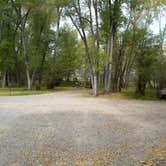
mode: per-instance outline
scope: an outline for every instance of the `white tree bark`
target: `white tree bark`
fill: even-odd
[[[32,87],[35,79],[36,71],[35,69],[33,72],[31,77],[30,74],[29,70],[26,70],[27,81],[28,89],[28,90],[32,90]]]
[[[94,81],[93,79],[94,83],[93,88],[93,92],[94,96],[98,96],[98,78],[96,74],[94,74]]]
[[[31,81],[30,74],[28,70],[26,70],[27,81],[28,89],[29,90],[33,89],[32,88]]]

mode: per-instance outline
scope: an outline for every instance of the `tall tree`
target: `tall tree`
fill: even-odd
[[[86,59],[90,75],[93,92],[93,93],[96,97],[98,94],[98,90],[99,84],[98,86],[99,78],[99,60],[100,54],[99,49],[100,45],[99,40],[99,26],[98,5],[98,1],[93,0],[87,1],[74,0],[74,1],[71,0],[70,3],[69,7],[67,9],[67,16],[69,16],[73,24],[77,30],[79,35],[82,40],[84,44]],[[89,13],[89,15],[87,15],[87,10]],[[90,41],[91,39],[91,42],[87,42]],[[89,44],[91,43],[91,46]],[[91,51],[90,48],[90,46],[91,47]],[[94,15],[93,13],[94,10]],[[93,52],[92,50],[93,48]]]

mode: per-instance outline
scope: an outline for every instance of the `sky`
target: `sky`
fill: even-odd
[[[161,14],[160,12],[160,14],[159,18],[156,18],[150,26],[151,27],[149,27],[153,34],[157,35],[158,33],[159,35],[159,21],[161,24],[161,29],[163,30],[166,25],[166,12],[164,9]],[[61,20],[61,26],[65,25],[63,24],[68,24],[70,26],[74,28],[74,27],[70,19],[68,18],[64,20]],[[165,41],[166,43],[166,39],[165,37]]]
[[[150,27],[150,28],[153,32],[155,34],[159,34],[159,20],[154,20],[154,21]],[[161,24],[161,29],[165,29],[164,28],[166,25],[166,12],[165,11],[160,15],[160,19],[159,17]]]

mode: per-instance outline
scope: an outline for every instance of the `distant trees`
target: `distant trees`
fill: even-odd
[[[160,89],[165,88],[166,84],[166,72],[165,68],[166,64],[166,46],[165,42],[166,34],[166,23],[163,29],[161,26],[163,18],[162,17],[163,12],[162,14],[160,11],[162,10],[159,8],[162,8],[164,12],[166,10],[166,6],[163,6],[161,5],[156,7],[159,7],[156,9],[157,13],[156,15],[159,28],[158,42],[159,46],[159,50],[160,60],[159,60],[160,62],[158,66],[158,71],[156,75],[158,76],[158,88]],[[164,4],[164,1],[163,2]]]
[[[104,93],[116,92],[128,87],[131,78],[136,81],[136,92],[144,96],[146,87],[151,82],[155,82],[155,87],[161,88],[165,86],[165,57],[163,51],[163,47],[166,29],[161,27],[161,22],[159,18],[160,14],[164,9],[164,1],[157,1],[153,2],[149,0],[131,0],[107,0],[50,0],[46,1],[42,0],[30,1],[6,1],[0,0],[0,70],[2,83],[2,87],[6,87],[9,83],[13,85],[22,86],[27,85],[29,90],[35,85],[38,90],[43,84],[52,89],[59,82],[63,80],[70,80],[70,78],[76,77],[76,73],[80,72],[85,76],[84,80],[89,80],[93,90],[93,94],[97,96],[101,87]],[[150,31],[150,26],[157,17],[159,24],[159,35],[153,35]],[[151,74],[153,71],[154,75]]]
[[[154,79],[153,75],[154,75],[156,68],[157,65],[159,61],[159,46],[156,46],[155,43],[155,38],[145,30],[145,31],[141,32],[143,33],[142,38],[138,42],[138,46],[136,60],[136,77],[137,75],[136,82],[136,93],[140,95],[145,95],[145,91],[147,83]]]
[[[9,16],[12,14],[11,7],[8,3],[5,4],[4,2],[0,1],[0,3],[1,9],[0,7],[1,12],[0,19],[1,19],[0,24],[0,53],[1,51],[0,58],[0,68],[2,76],[2,87],[8,86],[9,82],[9,74],[11,70],[13,62],[13,47],[14,31],[14,27],[12,26],[12,22],[11,18],[8,17],[9,14]]]
[[[67,81],[70,80],[71,77],[74,77],[76,70],[81,68],[80,67],[82,62],[81,61],[82,59],[81,54],[79,51],[79,43],[76,32],[69,29],[69,27],[65,26],[61,28],[60,28],[58,34],[59,32],[59,36],[57,41],[50,44],[50,46],[55,48],[56,46],[56,52],[53,51],[49,56],[48,54],[46,61],[44,74],[44,78],[48,88],[51,88],[55,86],[53,85],[58,85],[58,83],[64,79]]]

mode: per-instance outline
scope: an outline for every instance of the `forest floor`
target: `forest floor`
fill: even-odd
[[[166,166],[166,102],[160,101],[152,101],[117,99],[103,98],[102,96],[98,98],[90,97],[86,96],[88,90],[75,90],[71,91],[65,91],[48,94],[25,96],[0,96],[0,166],[141,166]]]

